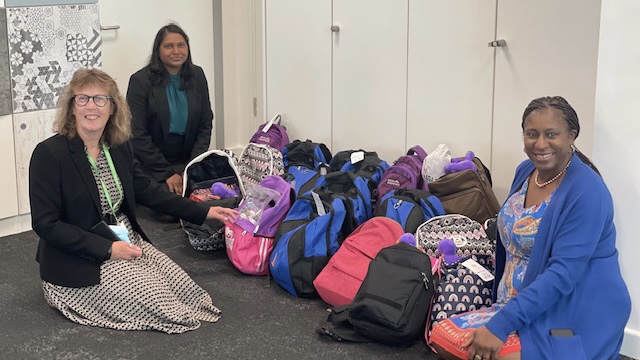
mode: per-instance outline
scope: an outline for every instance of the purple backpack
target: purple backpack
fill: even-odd
[[[406,155],[402,156],[395,161],[393,165],[384,172],[381,180],[377,188],[378,194],[378,199],[380,199],[389,192],[398,189],[415,189],[428,190],[428,183],[422,178],[421,173],[422,166],[424,159],[427,155],[426,151],[421,146],[417,145],[408,150]]]
[[[250,143],[262,144],[267,145],[282,151],[287,144],[289,144],[289,139],[286,128],[281,125],[281,115],[278,114],[268,122],[260,125],[257,131],[253,135],[250,140]]]
[[[271,207],[265,209],[259,227],[256,231],[258,235],[271,237],[275,236],[276,231],[279,225],[286,216],[295,198],[295,194],[291,185],[282,178],[281,176],[271,175],[262,180],[259,185],[266,188],[272,189],[280,193],[281,195],[280,199]]]

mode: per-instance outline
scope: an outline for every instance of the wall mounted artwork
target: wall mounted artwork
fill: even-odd
[[[101,45],[99,9],[97,4],[49,6],[10,8],[6,8],[7,30],[9,53],[9,64],[11,75],[12,106],[15,113],[56,108],[58,98],[64,88],[69,82],[75,70],[82,67],[101,67]]]

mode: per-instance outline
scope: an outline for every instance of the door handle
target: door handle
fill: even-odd
[[[120,29],[120,26],[118,25],[107,25],[105,26],[101,25],[100,28],[100,30],[116,30]]]
[[[491,47],[505,47],[507,44],[506,40],[502,39],[498,39],[500,40],[495,40],[488,43],[488,46]]]
[[[336,33],[340,32],[340,26],[336,24],[335,24],[331,26],[331,30],[332,32],[336,32]]]

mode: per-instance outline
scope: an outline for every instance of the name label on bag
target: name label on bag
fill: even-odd
[[[365,155],[363,151],[356,151],[358,152],[353,152],[350,157],[351,163],[354,164],[355,164],[365,159]]]
[[[473,259],[468,259],[462,263],[462,265],[477,274],[483,281],[487,282],[492,280],[495,278],[493,274],[488,270]]]

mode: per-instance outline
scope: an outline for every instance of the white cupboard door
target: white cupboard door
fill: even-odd
[[[291,141],[298,139],[303,140],[307,139],[331,145],[331,58],[332,54],[331,31],[331,0],[265,0],[266,97],[267,119],[278,113],[282,114],[282,120],[287,129]]]
[[[0,188],[3,192],[2,199],[0,203],[0,219],[18,215],[18,193],[16,179],[16,163],[14,147],[14,136],[12,119],[11,115],[0,116],[0,135],[2,139],[0,141],[0,164],[2,164],[3,173],[0,177]],[[27,179],[23,177],[22,179]]]
[[[524,109],[531,100],[543,96],[562,95],[575,109],[580,119],[581,131],[576,144],[586,154],[591,154],[593,130],[596,76],[597,67],[601,0],[540,0],[534,2],[498,1],[497,38],[506,40],[506,46],[496,50],[495,100],[493,135],[493,165],[494,190],[500,201],[505,200],[517,165],[527,157],[523,151],[521,120]]]
[[[341,150],[356,149],[375,150],[381,158],[390,162],[406,151],[407,40],[408,12],[408,0],[333,0],[333,25],[339,26],[339,31],[333,31],[333,83],[332,148],[334,153]]]
[[[19,214],[26,214],[31,213],[29,195],[29,166],[32,154],[36,146],[44,140],[54,135],[53,126],[57,110],[55,109],[48,109],[50,110],[34,111],[21,113],[13,115],[15,144],[16,168],[18,183],[17,182]]]
[[[489,167],[491,163],[491,145],[492,121],[494,49],[488,46],[488,42],[494,39],[496,0],[484,1],[448,0],[410,0],[407,112],[407,146],[422,145],[427,152],[431,152],[441,143],[447,144],[453,156],[462,156],[471,149]]]

